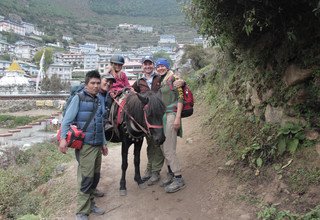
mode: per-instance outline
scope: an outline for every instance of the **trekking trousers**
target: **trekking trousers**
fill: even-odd
[[[148,146],[147,147],[147,159],[148,157],[147,170],[148,170],[152,172],[160,172],[162,167],[164,163],[164,157],[161,149],[159,145],[155,145],[153,142],[152,138],[146,137]]]
[[[176,153],[177,139],[177,132],[174,128],[173,126],[175,118],[176,113],[166,113],[165,118],[166,116],[166,124],[164,130],[164,131],[166,138],[165,142],[161,145],[161,149],[162,149],[166,164],[170,167],[175,176],[180,175],[181,175],[181,169],[179,161]]]
[[[77,178],[78,182],[77,203],[77,214],[84,214],[89,215],[91,210],[92,203],[94,198],[93,195],[93,191],[99,181],[100,175],[102,156],[101,150],[102,146],[95,146],[84,144],[81,150],[75,150],[76,158],[78,162]]]

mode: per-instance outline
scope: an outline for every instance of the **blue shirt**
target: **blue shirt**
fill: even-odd
[[[152,83],[153,79],[156,74],[155,72],[151,72],[153,73],[151,74],[149,79],[146,78],[145,75],[142,77],[146,82],[149,88],[151,89],[152,85]]]

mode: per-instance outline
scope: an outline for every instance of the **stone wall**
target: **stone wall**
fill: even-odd
[[[42,108],[46,109],[51,108],[55,108],[61,111],[65,101],[59,100],[0,100],[0,113],[12,112],[25,111]]]

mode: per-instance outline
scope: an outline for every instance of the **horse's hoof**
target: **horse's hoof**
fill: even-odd
[[[120,190],[120,196],[126,196],[127,194],[127,190]]]
[[[138,184],[139,188],[142,189],[146,189],[147,187],[147,185],[145,181],[144,183]]]

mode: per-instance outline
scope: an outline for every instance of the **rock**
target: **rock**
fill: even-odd
[[[284,111],[281,107],[275,108],[277,107],[272,107],[269,103],[266,108],[265,115],[265,119],[267,123],[280,123],[282,118],[284,114],[283,111]]]
[[[192,144],[193,143],[193,139],[191,138],[187,138],[186,141],[187,144]]]
[[[233,160],[230,160],[226,162],[225,165],[226,166],[233,166],[237,163]]]
[[[262,95],[262,102],[264,102],[270,99],[273,95],[273,91],[274,90],[270,89],[268,90],[263,94]]]
[[[21,149],[21,150],[25,150],[30,149],[31,145],[30,143],[25,143],[25,145],[24,143]]]
[[[246,190],[246,186],[244,185],[241,185],[237,186],[236,190],[239,192],[244,192]]]
[[[319,133],[318,132],[313,130],[306,131],[306,132],[305,136],[306,134],[306,139],[309,140],[315,140],[319,138]]]
[[[243,214],[239,216],[239,219],[242,220],[250,220],[251,218],[250,214]]]
[[[307,124],[306,120],[302,118],[298,118],[294,117],[284,116],[281,121],[281,125],[284,125],[288,123],[289,122],[296,124],[301,124],[305,126]]]
[[[248,103],[250,100],[250,99],[252,92],[252,85],[251,87],[250,82],[247,82],[246,85],[246,98],[245,99]]]
[[[285,83],[287,87],[292,86],[304,81],[305,80],[312,76],[312,70],[310,69],[302,69],[297,66],[293,64],[289,66],[288,66],[284,74],[283,80]]]
[[[260,117],[262,113],[260,109],[258,108],[254,108],[254,110],[253,111],[255,116],[260,118]]]
[[[57,165],[55,169],[55,175],[57,176],[62,174],[66,171],[67,167],[67,165],[65,164],[59,164],[61,165]]]
[[[256,89],[254,88],[252,88],[252,94],[250,98],[251,100],[251,104],[254,106],[259,106],[262,102],[261,98],[260,98],[258,93]]]
[[[264,201],[269,204],[271,204],[275,203],[276,199],[276,198],[273,194],[269,193],[265,195],[267,196],[264,197]]]
[[[306,89],[300,89],[288,102],[287,104],[290,106],[296,105],[299,104],[305,103],[305,101],[306,101],[308,97],[308,93],[304,90]]]

